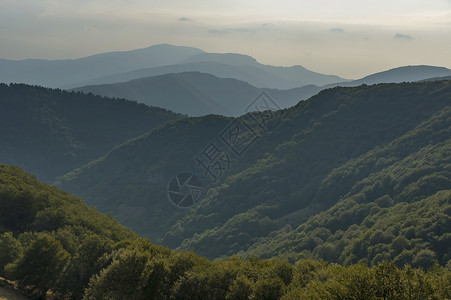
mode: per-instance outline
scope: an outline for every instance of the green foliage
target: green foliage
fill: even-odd
[[[140,235],[157,237],[165,234],[170,226],[184,215],[185,211],[176,208],[168,201],[166,193],[166,184],[182,169],[190,170],[194,163],[194,152],[206,146],[206,137],[214,137],[231,121],[225,117],[207,116],[202,118],[188,118],[172,122],[158,128],[141,138],[131,140],[112,151],[108,155],[66,175],[59,181],[57,185],[75,194],[73,190],[82,191],[77,188],[84,186],[82,190],[87,190],[88,186],[95,185],[95,189],[102,192],[92,197],[83,195],[87,203],[96,207],[104,213],[111,213],[119,218],[122,224],[131,228]],[[108,164],[110,160],[115,161],[114,165]],[[121,173],[121,178],[116,177]],[[198,126],[203,129],[200,132]],[[180,152],[181,147],[185,150]]]
[[[11,232],[4,232],[0,237],[0,276],[4,276],[4,270],[5,266],[15,261],[22,253],[22,247],[21,243],[16,240]]]
[[[165,122],[181,117],[164,109],[153,108],[134,102],[117,99],[109,99],[89,94],[78,93],[21,84],[0,84],[0,135],[2,139],[2,146],[0,150],[0,163],[17,165],[36,175],[40,179],[48,182],[105,154],[112,148],[130,139],[145,133]]]
[[[70,258],[70,254],[62,247],[61,243],[48,234],[39,234],[36,240],[28,247],[24,249],[24,253],[14,264],[8,265],[6,272],[9,277],[17,280],[23,285],[29,285],[34,286],[37,292],[44,297],[49,289],[55,286],[60,274],[64,269]]]
[[[118,255],[109,266],[100,273],[101,274],[92,280],[84,298],[85,299],[145,299],[144,290],[148,289],[148,282],[152,272],[150,265],[148,265],[149,257],[147,253],[142,253],[135,250],[126,250]]]
[[[103,263],[102,259],[106,253],[112,253],[112,242],[111,240],[89,232],[86,237],[83,238],[73,255],[74,255],[63,272],[61,273],[58,281],[54,289],[62,294],[70,295],[72,299],[80,299],[83,295],[84,288],[88,286],[89,281],[93,274],[98,274],[103,267]],[[68,249],[75,249],[69,246]]]
[[[67,193],[41,183],[18,168],[0,164],[0,271],[21,283],[33,287],[42,298],[49,289],[55,297],[75,299],[276,299],[280,298],[359,299],[450,299],[451,274],[448,268],[451,263],[451,123],[451,81],[442,82],[389,84],[327,90],[291,109],[275,113],[267,123],[268,130],[256,129],[259,138],[249,151],[235,161],[219,181],[211,184],[204,200],[195,207],[186,211],[176,210],[166,199],[165,191],[168,180],[179,171],[195,168],[193,158],[227,126],[232,119],[214,116],[173,121],[115,148],[106,155],[66,175],[58,181],[59,185],[85,197],[89,203],[111,213],[140,233],[179,250],[193,249],[199,254],[225,261],[209,261],[192,253],[174,252],[139,238],[110,216],[104,216]],[[110,120],[91,118],[84,129],[70,125],[68,111],[88,111],[89,104],[75,105],[73,99],[82,95],[60,92],[56,93],[68,102],[63,106],[35,100],[56,92],[19,85],[0,87],[8,92],[31,93],[30,114],[24,113],[24,127],[10,125],[17,121],[6,115],[8,146],[0,150],[27,149],[56,158],[62,153],[78,153],[70,166],[52,161],[52,167],[70,170],[95,157],[82,156],[82,137],[91,137],[89,129],[99,125],[98,135],[92,135],[101,146],[84,150],[99,156],[115,145],[102,141],[104,137],[116,136],[105,126],[131,120],[119,118],[121,109],[133,104],[117,101]],[[16,142],[14,127],[26,130],[44,145],[53,145],[51,151],[26,139]],[[12,110],[17,109],[15,96],[3,102]],[[131,130],[120,134],[124,141],[136,132]],[[94,111],[105,105],[94,101]],[[241,119],[257,125],[248,115]],[[263,260],[274,256],[280,259]]]
[[[253,289],[254,284],[249,278],[242,274],[239,274],[233,281],[230,285],[229,290],[226,295],[226,299],[229,300],[243,300],[250,299],[253,294]]]
[[[393,260],[399,268],[409,263],[418,267],[431,268],[437,260],[443,266],[449,261],[449,229],[451,225],[451,216],[449,210],[451,198],[451,131],[451,108],[446,108],[413,130],[383,147],[379,147],[335,169],[324,179],[318,192],[322,198],[331,191],[335,190],[340,199],[330,208],[315,215],[291,232],[281,230],[254,244],[248,251],[247,255],[254,254],[266,257],[272,256],[276,253],[282,256],[289,251],[297,253],[309,253],[313,257],[346,264],[361,262],[371,265],[375,265],[384,260]],[[291,254],[291,259],[296,260],[301,256]],[[344,185],[347,186],[344,192],[340,192]]]
[[[92,208],[87,207],[81,200],[62,191],[40,182],[17,167],[0,165],[0,230],[5,233],[0,235],[0,274],[6,274],[24,284],[34,286],[41,297],[50,287],[55,292],[71,295],[72,299],[80,299],[83,294],[83,289],[87,286],[92,275],[98,273],[103,267],[101,258],[112,251],[113,244],[125,239],[136,238],[134,234],[119,224],[111,217],[103,215]]]
[[[447,299],[450,292],[449,270],[442,268],[437,268],[433,271],[427,273],[418,269],[413,269],[407,265],[404,269],[399,269],[392,263],[384,262],[372,268],[362,265],[355,265],[345,268],[331,265],[325,266],[312,274],[313,279],[310,280],[307,285],[296,286],[286,293],[282,299],[291,299],[295,298],[302,299],[309,298],[320,299],[434,299]],[[438,284],[445,284],[439,287]]]
[[[436,264],[427,270],[406,266],[399,268],[392,262],[381,262],[370,268],[363,264],[352,264],[346,267],[321,261],[300,259],[293,264],[281,259],[264,260],[252,255],[246,261],[237,256],[229,257],[223,261],[210,261],[191,252],[175,252],[138,237],[125,229],[109,217],[101,215],[93,209],[89,209],[78,199],[47,185],[43,184],[16,167],[0,166],[1,186],[9,189],[13,186],[28,193],[37,210],[29,223],[24,223],[24,227],[34,231],[21,231],[20,227],[13,227],[17,238],[10,231],[0,235],[0,263],[6,265],[5,274],[8,279],[15,279],[22,287],[33,290],[33,297],[43,299],[50,294],[53,299],[257,299],[445,299],[451,298],[451,270]],[[405,238],[399,237],[393,240],[395,252],[401,254],[417,235],[408,228]],[[429,263],[434,252],[423,249],[412,255],[419,264]],[[368,238],[383,243],[388,241],[383,229],[375,230]],[[316,228],[314,233],[317,239],[331,239],[333,231]],[[58,215],[57,222],[51,222],[46,218],[39,218],[45,211],[47,216]],[[443,201],[449,195],[442,193],[434,201]],[[1,202],[14,201],[14,198],[0,198]],[[39,197],[46,192],[46,197]]]
[[[274,113],[266,120],[267,130],[263,130],[247,115],[242,117],[260,136],[242,157],[235,156],[230,168],[216,183],[201,175],[205,186],[209,187],[205,199],[192,209],[181,211],[170,205],[165,194],[167,182],[182,169],[204,174],[193,160],[232,120],[213,116],[180,120],[167,124],[148,134],[115,148],[107,155],[67,175],[58,182],[59,186],[85,198],[88,203],[116,216],[126,225],[152,241],[180,250],[193,250],[212,259],[237,254],[244,257],[254,254],[266,258],[277,256],[286,258],[293,262],[301,258],[319,258],[338,263],[348,264],[361,262],[373,266],[387,259],[394,260],[398,268],[408,263],[430,268],[434,257],[442,266],[449,261],[449,215],[441,208],[447,201],[434,199],[437,192],[451,190],[450,147],[451,85],[450,81],[392,84],[328,89],[290,109]],[[427,209],[425,199],[430,199],[439,210]],[[434,255],[417,255],[421,249],[433,251]],[[389,224],[396,219],[401,220],[402,228]],[[263,114],[253,113],[257,121]],[[398,236],[406,239],[393,242]],[[410,218],[420,223],[416,226]]]

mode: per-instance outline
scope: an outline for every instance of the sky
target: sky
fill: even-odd
[[[239,53],[250,55],[262,63],[279,66],[301,65],[313,71],[354,79],[373,73],[404,65],[433,65],[451,68],[451,0],[380,0],[376,1],[358,0],[246,0],[69,0],[0,0],[0,58],[9,59],[41,58],[48,59],[77,58],[105,52],[142,48],[161,43],[196,47],[208,52]]]

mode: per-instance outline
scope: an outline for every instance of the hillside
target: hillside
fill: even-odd
[[[129,227],[142,236],[151,237],[152,241],[157,242],[171,225],[181,218],[186,212],[173,206],[168,200],[166,194],[166,186],[170,179],[178,173],[193,170],[194,164],[194,155],[201,150],[222,130],[228,125],[231,119],[215,116],[207,116],[200,118],[192,118],[171,122],[135,139],[129,141],[117,147],[104,157],[98,159],[79,169],[73,171],[58,180],[56,184],[66,190],[82,194],[87,203],[96,207],[101,211],[118,217],[121,223]]]
[[[436,81],[447,80],[451,80],[451,74],[450,76],[436,77],[426,79],[420,80],[423,81]]]
[[[330,208],[319,213],[297,227],[302,211],[293,212],[273,221],[285,227],[259,240],[242,254],[264,257],[280,256],[296,260],[301,257],[318,258],[342,264],[361,263],[375,265],[384,260],[390,260],[400,267],[407,263],[415,265],[427,262],[432,266],[436,260],[443,265],[449,264],[451,258],[449,234],[451,217],[451,107],[447,107],[411,131],[385,146],[378,147],[357,158],[353,159],[329,173],[321,182],[311,204],[316,205],[334,203]],[[229,236],[238,226],[231,220],[218,230],[210,231],[189,241],[185,241],[182,248],[210,251],[208,245],[222,243],[217,240],[224,236]]]
[[[146,67],[155,67],[165,65],[176,64],[191,56],[203,52],[199,49],[161,44],[142,49],[104,53],[77,59],[59,60],[44,60],[40,59],[12,60],[0,59],[0,82],[7,83],[22,83],[57,88],[63,88],[67,86],[76,86],[81,82],[118,73],[126,72]]]
[[[191,116],[200,116],[210,114],[217,114],[229,116],[239,116],[243,114],[246,107],[262,90],[266,91],[277,103],[280,108],[287,108],[293,106],[302,100],[307,99],[324,89],[339,86],[358,86],[362,84],[394,83],[424,81],[446,80],[447,77],[437,77],[451,74],[451,70],[446,68],[429,66],[405,66],[370,75],[358,80],[338,82],[339,78],[334,78],[333,83],[325,85],[326,81],[321,81],[320,77],[324,75],[314,73],[299,66],[295,66],[287,68],[261,65],[253,57],[237,54],[200,53],[189,58],[182,64],[139,70],[123,74],[115,75],[92,82],[93,84],[76,88],[73,90],[86,92],[109,97],[119,97],[137,101],[148,105],[160,107]],[[299,82],[295,80],[309,77],[311,81]],[[294,79],[297,83],[283,84],[280,80],[287,82]],[[277,87],[282,89],[262,88],[260,87]],[[115,82],[108,84],[96,84],[103,82]],[[319,76],[317,80],[313,80],[314,76]],[[270,76],[265,79],[261,75]]]
[[[450,76],[451,74],[451,70],[447,68],[431,66],[422,65],[420,66],[406,66],[392,69],[367,76],[358,81],[354,82],[358,85],[365,83],[366,84],[374,84],[388,82],[392,82],[396,83],[403,82],[409,82],[418,81],[423,79],[435,77]]]
[[[290,107],[310,97],[318,92],[319,88],[315,86],[307,86],[288,90],[260,89],[240,80],[219,78],[210,74],[195,72],[185,72],[174,74],[168,74],[151,77],[147,77],[126,82],[110,84],[87,86],[74,89],[76,91],[109,97],[116,97],[134,100],[147,105],[164,108],[174,112],[186,114],[190,116],[199,116],[211,114],[216,114],[228,116],[239,116],[245,113],[247,107],[261,92],[266,91],[277,103],[279,107],[284,108]]]
[[[240,156],[235,155],[220,140],[221,133],[233,120],[213,116],[176,121],[120,146],[104,157],[68,174],[58,182],[59,186],[85,198],[87,202],[119,217],[120,221],[154,241],[174,248],[193,249],[199,254],[214,258],[240,253],[244,256],[251,253],[267,256],[272,254],[285,255],[294,260],[300,257],[299,252],[291,253],[292,246],[277,250],[278,241],[274,237],[281,229],[297,238],[296,232],[301,231],[314,241],[306,248],[297,246],[306,256],[323,257],[313,250],[328,237],[337,238],[336,232],[327,233],[320,242],[315,236],[322,226],[315,218],[322,219],[346,203],[356,203],[354,208],[360,215],[343,226],[342,232],[360,225],[371,211],[374,215],[379,209],[370,203],[360,213],[360,198],[352,195],[365,192],[371,185],[357,184],[371,174],[364,173],[341,182],[338,175],[336,184],[330,179],[337,171],[350,166],[349,174],[357,174],[361,166],[352,163],[386,147],[387,155],[377,158],[378,166],[406,175],[398,189],[387,194],[388,200],[379,192],[368,198],[367,202],[382,202],[379,207],[384,213],[393,206],[407,202],[417,205],[420,211],[422,202],[429,197],[445,213],[439,217],[446,223],[446,194],[433,195],[449,188],[446,154],[449,136],[448,106],[451,98],[451,81],[440,82],[388,84],[350,88],[337,88],[326,90],[292,108],[268,115],[256,114],[234,122],[248,122],[258,138],[254,140],[250,131],[236,146],[241,149],[250,143],[248,150]],[[190,171],[197,173],[207,189],[206,197],[196,206],[184,211],[173,207],[166,197],[166,187],[171,178],[178,173]],[[226,170],[220,172],[216,182],[194,161],[213,140],[232,158]],[[443,251],[444,244],[435,244],[419,233],[416,241],[408,243],[413,251],[407,261],[413,263],[421,245],[433,252],[442,265],[450,259]],[[343,263],[363,259],[369,264],[377,263],[371,255],[353,257],[351,252],[337,248],[334,253],[340,257],[335,260]],[[412,157],[423,157],[430,157],[429,165],[437,165],[440,174],[436,176],[434,169],[422,171],[419,164],[411,162]],[[402,152],[389,144],[419,134]],[[423,177],[425,182],[418,195],[406,193],[405,186],[414,187],[416,181]],[[439,117],[437,132],[424,133],[423,122],[434,122]],[[386,222],[373,223],[367,220],[368,230],[381,230]],[[276,251],[263,251],[265,238],[270,246],[273,238]],[[386,218],[401,218],[402,214],[396,215],[397,210],[391,210]],[[258,119],[266,115],[265,127],[259,127]],[[437,239],[446,239],[447,230],[444,234],[437,232]],[[371,234],[361,226],[363,236]],[[416,171],[420,172],[417,177],[407,175]],[[344,239],[342,247],[352,247]],[[400,236],[400,232],[393,231],[393,238]],[[384,248],[391,244],[383,240]],[[324,188],[329,180],[330,188]],[[397,179],[389,183],[396,185]]]
[[[130,101],[115,99],[108,99],[97,96],[18,84],[5,85],[0,83],[0,136],[2,143],[0,150],[0,163],[17,165],[34,174],[40,179],[48,182],[107,153],[113,147],[150,130],[167,121],[182,117],[166,110],[150,107]]]
[[[351,81],[328,85],[325,87],[331,87],[339,85],[342,86],[358,86],[362,84],[369,84],[390,83],[413,82],[427,80],[427,81],[431,78],[451,76],[451,70],[447,68],[443,67],[430,66],[426,65],[418,65],[416,66],[405,66],[391,69],[366,76],[360,79]]]
[[[65,192],[40,182],[34,177],[16,167],[0,165],[0,276],[16,280],[20,285],[33,299],[37,299],[51,288],[55,290],[73,295],[75,299],[79,299],[88,283],[91,276],[97,273],[107,261],[106,257],[101,259],[104,254],[111,251],[114,244],[123,241],[138,238],[130,230],[122,226],[113,217],[100,214],[96,209],[87,207],[81,199],[72,196]],[[30,286],[34,287],[30,292]]]
[[[375,299],[392,298],[395,294],[398,299],[425,299],[429,298],[444,299],[450,297],[451,271],[443,267],[424,270],[407,266],[401,270],[388,261],[371,268],[361,265],[347,267],[310,260],[301,260],[292,265],[283,260],[261,260],[253,256],[246,261],[233,256],[224,261],[209,261],[190,252],[173,252],[140,238],[119,224],[112,217],[99,214],[95,209],[87,207],[81,200],[55,188],[39,182],[33,177],[16,167],[0,165],[0,275],[14,281],[16,287],[33,299],[112,299],[116,300],[129,299],[296,299],[312,298],[321,299],[334,297],[348,299],[357,295],[363,299]]]

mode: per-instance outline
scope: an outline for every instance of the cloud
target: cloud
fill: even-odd
[[[186,17],[181,17],[177,20],[179,21],[186,22],[192,22],[193,20]]]
[[[413,38],[412,36],[405,34],[400,33],[396,33],[394,36],[395,39],[399,39],[412,40]]]
[[[342,28],[332,28],[331,27],[330,32],[337,33],[343,33],[344,31],[344,29]]]

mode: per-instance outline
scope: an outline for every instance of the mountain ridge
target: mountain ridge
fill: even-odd
[[[191,116],[199,116],[211,114],[217,114],[229,116],[238,116],[244,114],[247,106],[260,94],[264,92],[271,96],[280,108],[290,107],[314,95],[320,89],[315,86],[306,86],[287,90],[265,89],[257,88],[245,82],[230,78],[220,78],[207,73],[195,72],[185,72],[181,73],[172,73],[142,78],[120,83],[79,87],[73,90],[109,97],[116,97],[134,100],[152,106],[164,108],[178,113],[182,113]]]
[[[190,58],[179,64],[165,66],[153,68],[147,68],[97,79],[89,82],[79,83],[78,85],[87,85],[118,82],[131,80],[150,76],[191,71],[197,71],[214,75],[221,78],[233,78],[243,81],[260,88],[285,89],[295,88],[310,84],[321,85],[343,81],[344,79],[334,75],[326,75],[308,70],[302,66],[282,67],[278,67],[260,64],[253,58],[247,55],[232,53],[202,53]]]
[[[250,82],[255,82],[254,87],[260,86],[258,77],[249,78],[242,74],[237,76],[233,74],[235,55],[227,56],[215,55],[211,56],[211,52],[198,55],[202,61],[150,69],[145,69],[128,73],[123,78],[112,76],[109,81],[123,80],[138,77],[129,81],[112,84],[104,84],[79,87],[73,90],[83,91],[110,97],[121,97],[134,100],[148,104],[165,108],[192,116],[198,116],[212,113],[233,116],[237,116],[243,113],[243,108],[235,102],[249,101],[258,95],[258,90],[250,92],[250,87],[243,87]],[[286,90],[268,89],[259,89],[268,92],[278,104],[282,108],[290,107],[324,89],[339,86],[357,86],[362,84],[410,82],[414,81],[431,80],[429,76],[436,76],[446,74],[451,74],[451,70],[442,67],[426,66],[408,66],[396,68],[373,74],[357,80],[321,86],[309,85]],[[183,93],[176,95],[172,89],[163,90],[161,86],[170,86],[169,82],[154,85],[150,81],[167,76],[177,76],[187,78],[187,74],[192,74],[191,85],[193,89],[205,91],[197,97],[188,90],[187,94],[192,96],[185,99]],[[265,71],[266,66],[271,69],[267,74],[271,73],[279,78],[289,75],[293,77],[302,72],[308,72],[310,77],[314,75],[314,72],[309,71],[301,66],[286,67],[276,67],[260,65],[248,67]],[[205,84],[198,81],[192,85],[193,81],[198,73],[189,71],[191,69],[203,70],[202,74],[209,74],[216,77],[216,82],[212,82],[210,78],[205,77]],[[136,82],[147,80],[148,80],[147,91],[140,86],[136,86]],[[241,80],[234,87],[229,84],[232,79]],[[227,65],[220,59],[233,60]],[[173,82],[174,87],[178,86],[181,82]],[[215,86],[216,90],[209,89],[210,85]],[[186,106],[194,105],[195,109]],[[440,81],[447,77],[440,77]],[[211,72],[213,65],[215,70]],[[238,61],[242,60],[240,55]],[[145,77],[152,74],[152,77]],[[278,68],[283,71],[278,72]]]
[[[199,253],[211,258],[216,258],[247,250],[261,239],[274,234],[285,225],[296,227],[301,225],[311,216],[331,208],[341,200],[335,195],[343,195],[339,184],[326,194],[321,189],[323,182],[336,169],[374,149],[381,147],[406,134],[448,106],[451,89],[449,81],[423,83],[382,84],[369,86],[335,88],[323,91],[306,101],[302,101],[294,107],[274,113],[266,123],[266,129],[254,126],[260,112],[244,116],[239,120],[248,122],[259,137],[242,157],[237,157],[219,181],[209,186],[205,199],[196,206],[186,211],[170,210],[171,206],[165,194],[166,184],[178,171],[197,170],[198,174],[204,172],[197,167],[194,160],[211,141],[217,141],[218,135],[233,119],[220,119],[214,116],[176,121],[159,129],[118,148],[99,163],[84,167],[60,179],[57,185],[84,197],[88,203],[95,200],[97,204],[116,215],[121,207],[120,219],[140,233],[173,248],[194,249]],[[136,218],[131,211],[124,210],[124,205],[146,215],[146,220]],[[293,219],[287,216],[296,211],[305,214]],[[118,182],[129,187],[126,194],[122,193]],[[112,182],[117,183],[114,195],[108,189]],[[196,142],[190,143],[188,136],[196,135]],[[102,178],[94,185],[90,184],[92,178]],[[122,170],[131,175],[130,179],[121,175]],[[446,264],[446,256],[441,255],[441,261]],[[427,142],[430,135],[420,136]],[[165,159],[166,154],[177,159]],[[419,249],[409,257],[414,259]],[[145,150],[156,148],[152,145],[159,145],[158,150]],[[439,154],[447,149],[437,148]],[[124,153],[128,159],[119,159]],[[172,227],[168,230],[167,225],[172,222]],[[127,160],[131,165],[122,163]]]
[[[394,83],[407,82],[414,82],[424,80],[435,77],[451,76],[451,69],[443,67],[426,65],[410,65],[406,66],[403,66],[383,71],[368,75],[360,79],[354,80],[349,82],[345,82],[329,85],[325,87],[342,86],[357,86],[363,84],[371,84],[386,83],[390,82]]]
[[[132,70],[146,66],[156,66],[176,63],[192,55],[203,51],[196,48],[180,46],[174,46],[167,44],[160,44],[140,49],[102,53],[76,59],[58,60],[29,59],[23,60],[0,60],[0,82],[7,83],[24,83],[56,88],[60,88],[83,81],[122,72],[132,71]]]
[[[0,147],[0,162],[17,165],[36,175],[41,180],[51,182],[57,177],[98,157],[105,154],[118,144],[142,134],[167,121],[183,117],[166,110],[147,106],[122,99],[107,99],[102,97],[20,84],[0,85],[0,135],[2,139],[2,147]]]

